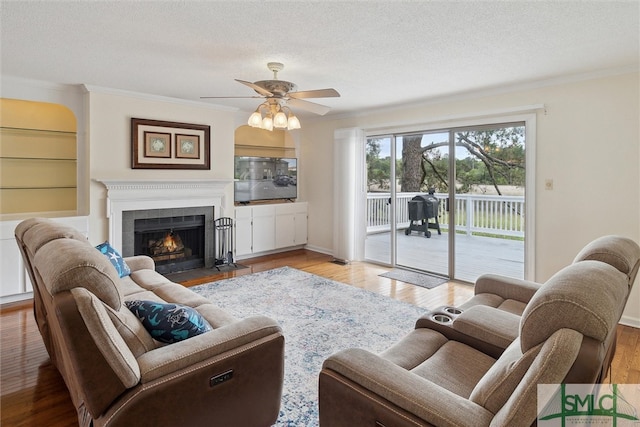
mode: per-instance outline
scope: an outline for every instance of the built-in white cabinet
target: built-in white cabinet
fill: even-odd
[[[260,205],[254,206],[239,206],[235,208],[236,257],[247,257],[251,255],[261,253],[304,245],[307,241],[307,203],[302,201],[297,203]]]
[[[15,228],[22,220],[0,221],[0,289],[0,303],[6,303],[31,298],[33,289],[29,276],[26,272],[22,257],[15,239]],[[88,236],[88,217],[61,217],[52,219],[75,228],[84,234]]]
[[[276,231],[275,227],[276,221],[276,210],[274,205],[252,206],[252,252],[257,253],[275,249],[275,241]]]
[[[306,244],[307,240],[307,203],[294,203],[296,204],[278,205],[276,209],[275,227],[276,231],[276,240],[275,242],[276,248],[282,248]]]
[[[244,256],[252,253],[252,211],[251,207],[236,207],[235,210],[235,257]]]

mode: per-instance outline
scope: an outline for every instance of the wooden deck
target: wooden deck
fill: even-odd
[[[486,273],[493,273],[518,278],[524,278],[524,241],[457,234],[455,241],[455,252],[456,256],[455,279],[470,282],[474,282],[479,275]],[[444,232],[439,236],[436,230],[431,230],[432,234],[430,238],[426,238],[423,233],[413,232],[410,236],[405,235],[404,230],[398,230],[397,235],[397,265],[448,276],[448,233]],[[365,244],[365,256],[368,261],[388,264],[390,259],[390,233],[373,233],[367,236]]]

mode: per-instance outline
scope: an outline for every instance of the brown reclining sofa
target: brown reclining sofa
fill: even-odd
[[[208,426],[265,427],[274,424],[279,412],[283,381],[284,339],[281,329],[274,320],[260,315],[238,320],[206,299],[155,272],[153,259],[145,256],[124,258],[132,273],[122,278],[107,257],[94,248],[79,231],[48,219],[32,218],[17,225],[15,235],[33,285],[35,318],[50,358],[63,377],[77,412],[80,426]],[[180,304],[192,308],[209,323],[211,330],[174,343],[157,342],[124,302],[135,300]]]

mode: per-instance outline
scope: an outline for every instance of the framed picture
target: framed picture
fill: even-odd
[[[175,148],[177,158],[198,158],[200,150],[200,140],[198,135],[184,135],[180,134],[176,136],[176,150]]]
[[[131,125],[132,169],[210,169],[210,126],[205,125],[132,118]]]
[[[144,132],[144,139],[145,157],[171,158],[171,134],[167,133]]]

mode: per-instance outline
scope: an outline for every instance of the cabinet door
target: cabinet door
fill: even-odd
[[[307,244],[307,213],[305,207],[304,212],[300,212],[295,214],[295,235],[294,244],[297,245]]]
[[[307,240],[307,203],[294,203],[288,204],[278,205],[276,209],[276,244],[278,248],[288,247],[306,244]]]
[[[272,206],[257,206],[252,208],[253,225],[252,229],[253,253],[267,251],[275,249],[275,208]]]
[[[251,207],[237,207],[235,210],[235,253],[236,256],[248,255],[252,253],[252,226]]]
[[[296,245],[295,244],[295,235],[296,231],[295,214],[285,214],[279,213],[276,217],[276,248],[282,248]]]
[[[28,277],[24,269],[22,258],[17,245],[15,239],[2,239],[0,242],[0,252],[2,256],[0,260],[0,264],[2,268],[2,277],[0,280],[0,290],[1,296],[17,295],[32,290],[30,289],[25,289],[25,284]]]

